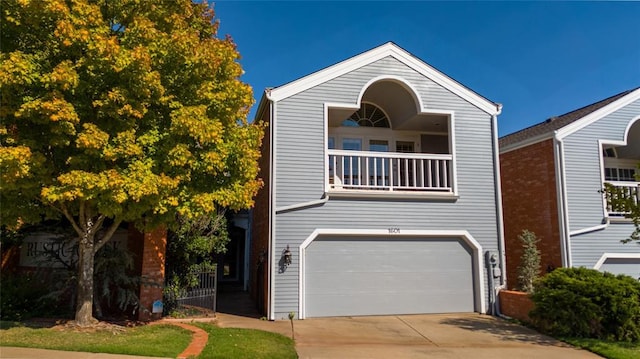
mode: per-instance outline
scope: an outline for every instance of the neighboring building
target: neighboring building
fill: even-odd
[[[550,270],[556,267],[587,267],[640,277],[640,246],[634,243],[623,244],[619,241],[633,233],[633,224],[621,214],[609,211],[601,190],[604,182],[627,188],[629,195],[638,199],[638,181],[634,176],[640,155],[640,89],[634,89],[614,96],[506,136],[500,138],[500,155],[507,263],[508,287],[513,288],[517,283],[517,273],[522,247],[516,236],[525,229],[535,232],[540,240],[538,246],[542,253],[542,270]]]
[[[497,119],[501,106],[482,97],[392,43],[388,43],[282,86],[266,90],[258,108],[256,121],[268,122],[260,167],[265,186],[256,199],[256,206],[252,214],[251,269],[250,292],[268,319],[286,319],[291,311],[299,318],[330,316],[490,311],[495,288],[503,283],[499,269],[490,276],[484,261],[488,253],[502,263],[503,253],[498,166]]]

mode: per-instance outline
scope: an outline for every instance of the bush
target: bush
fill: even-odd
[[[537,244],[539,241],[534,233],[524,229],[522,233],[518,237],[523,247],[523,253],[520,259],[520,265],[518,268],[518,290],[529,293],[533,292],[533,282],[539,277],[541,257],[541,252],[537,249]]]
[[[0,279],[0,320],[9,320],[22,321],[33,317],[48,316],[61,316],[68,317],[72,312],[72,308],[68,305],[70,294],[59,291],[64,284],[67,273],[62,270],[54,270],[47,273],[42,271],[38,272],[14,273],[3,273]],[[51,293],[55,293],[60,295],[51,295]]]
[[[622,341],[640,341],[640,282],[631,277],[622,275],[615,275],[584,268],[561,268],[550,273],[536,282],[532,297],[535,307],[529,315],[536,327],[541,330],[555,336],[566,337],[580,337]]]

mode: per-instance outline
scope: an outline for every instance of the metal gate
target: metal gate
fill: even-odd
[[[216,269],[212,271],[202,272],[198,274],[198,285],[190,288],[186,292],[186,293],[177,300],[179,306],[187,305],[199,307],[208,309],[214,312],[216,311],[216,302],[217,282]]]

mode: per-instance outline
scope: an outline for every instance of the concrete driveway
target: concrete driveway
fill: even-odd
[[[470,313],[464,314],[356,317],[313,318],[294,322],[296,349],[300,358],[454,358],[494,359],[499,358],[535,359],[542,358],[546,359],[601,358],[592,353],[574,348],[524,327],[490,316]],[[291,336],[291,327],[288,320],[271,322],[223,313],[218,313],[218,324],[223,327],[245,327],[272,331]]]

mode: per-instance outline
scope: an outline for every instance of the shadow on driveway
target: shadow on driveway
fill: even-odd
[[[439,324],[452,326],[475,333],[485,333],[495,337],[501,341],[508,342],[528,343],[530,344],[552,346],[570,346],[564,343],[525,327],[511,323],[503,319],[491,317],[477,316],[479,317],[448,317],[439,321]]]

